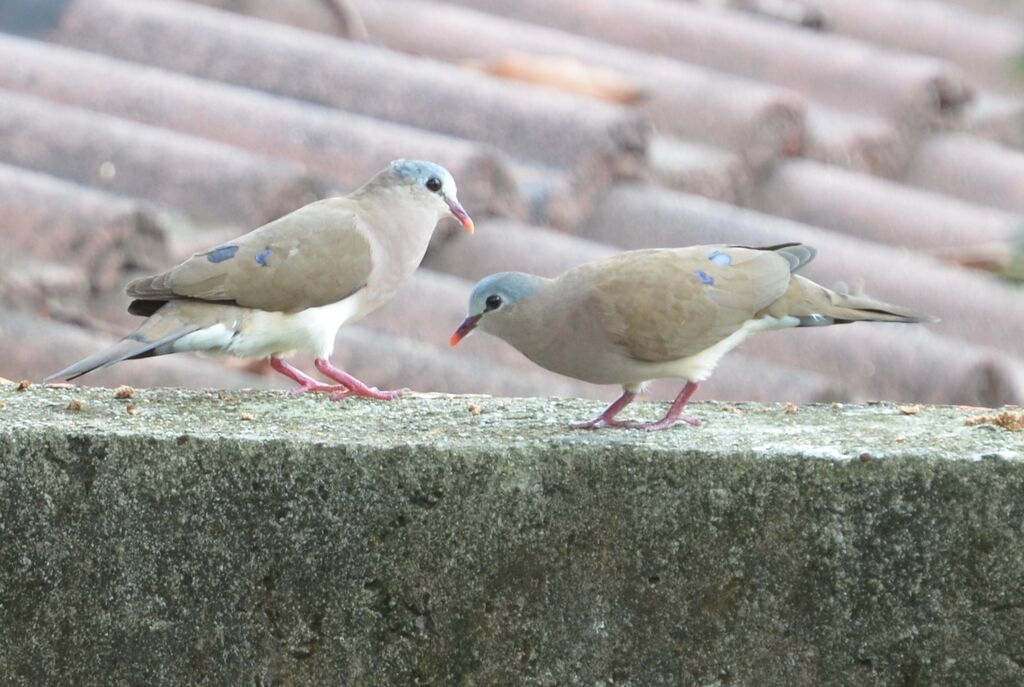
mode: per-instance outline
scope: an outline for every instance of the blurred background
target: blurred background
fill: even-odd
[[[0,25],[0,378],[39,380],[133,329],[122,287],[132,277],[159,270],[318,198],[354,189],[393,158],[425,158],[450,168],[478,231],[470,238],[449,224],[440,227],[422,268],[396,301],[339,335],[334,361],[371,385],[441,391],[610,398],[619,392],[544,373],[497,339],[478,334],[451,351],[446,339],[462,318],[473,281],[492,272],[515,269],[552,276],[577,263],[631,248],[722,242],[757,246],[799,240],[820,249],[804,273],[812,279],[937,315],[941,323],[919,326],[861,324],[763,334],[728,356],[700,394],[701,399],[808,401],[879,399],[984,405],[1024,403],[1024,2],[1009,0],[483,0],[1,0]],[[85,383],[239,388],[288,386],[263,363],[186,354],[126,363],[82,379]],[[651,390],[654,397],[672,396],[680,385],[662,382]]]

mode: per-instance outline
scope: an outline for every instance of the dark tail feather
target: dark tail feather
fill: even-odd
[[[844,293],[826,288],[798,275],[794,275],[784,296],[770,306],[765,312],[776,317],[796,317],[801,327],[822,326],[860,321],[894,322],[905,323],[936,322],[937,318],[902,307],[873,299],[867,296]]]
[[[938,318],[913,311],[909,309],[875,300],[865,296],[839,294],[831,291],[833,306],[822,314],[832,319],[837,324],[859,321],[868,321],[909,323],[936,322]]]
[[[935,322],[939,319],[903,307],[879,301],[866,296],[840,293],[809,282],[802,282],[808,285],[804,301],[791,313],[800,318],[800,327],[831,325],[862,321],[910,323]]]
[[[817,253],[816,248],[802,244],[795,244],[785,245],[773,248],[773,251],[785,258],[789,263],[791,272],[795,272],[815,258]]]
[[[774,252],[778,254],[789,262],[791,272],[795,272],[815,258],[817,254],[817,250],[810,246],[804,244],[793,242],[766,246],[729,246],[735,247]]]
[[[145,341],[137,332],[126,337],[109,348],[86,358],[46,378],[45,382],[58,381],[70,381],[95,370],[105,368],[126,360],[142,358],[161,354],[156,350],[162,346],[172,342],[198,329],[194,327],[177,331],[151,342]]]

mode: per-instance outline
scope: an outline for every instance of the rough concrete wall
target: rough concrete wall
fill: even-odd
[[[564,424],[599,409],[590,402],[415,396],[390,404],[293,397],[271,392],[138,391],[133,399],[114,399],[112,391],[0,387],[0,682],[9,685],[1024,685],[1024,434],[986,425],[964,426],[972,410],[927,407],[908,415],[893,406],[800,407],[694,404],[706,424],[650,435],[634,431],[569,432]],[[638,412],[652,416],[662,409],[640,404]]]

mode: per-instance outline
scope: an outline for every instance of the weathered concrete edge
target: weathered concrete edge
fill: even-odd
[[[571,399],[522,399],[413,393],[397,402],[383,403],[350,400],[335,403],[320,395],[290,395],[284,392],[153,389],[138,390],[129,398],[116,398],[114,390],[99,388],[58,388],[34,385],[24,392],[11,385],[0,385],[0,429],[51,427],[94,434],[213,437],[245,441],[285,440],[293,442],[379,449],[395,446],[421,446],[446,450],[516,449],[529,450],[554,445],[590,450],[601,448],[660,452],[697,451],[713,455],[753,454],[766,458],[806,457],[830,460],[899,457],[963,460],[989,458],[1024,459],[1024,432],[1007,432],[991,424],[968,426],[967,422],[999,411],[976,408],[891,404],[815,404],[809,405],[697,402],[690,405],[691,413],[704,421],[698,429],[683,425],[655,434],[632,430],[572,431],[568,426],[572,421],[596,415],[603,404]],[[647,418],[660,417],[666,404],[635,402],[624,415]]]
[[[420,396],[399,404],[341,405],[268,393],[138,392],[133,399],[113,399],[110,391],[33,389],[4,399],[0,428],[0,670],[16,684],[722,684],[1017,684],[1024,675],[1024,603],[1024,462],[1017,458],[1021,434],[962,425],[974,413],[960,409],[876,407],[696,406],[708,421],[703,433],[570,433],[563,422],[598,407],[578,402]],[[848,432],[828,453],[813,453],[806,445],[827,430]],[[783,436],[759,437],[782,422]]]

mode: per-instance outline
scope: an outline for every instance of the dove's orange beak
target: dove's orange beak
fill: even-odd
[[[456,346],[461,340],[474,330],[478,323],[482,315],[478,314],[476,315],[468,316],[465,319],[452,335],[449,342],[452,347]]]
[[[451,213],[464,227],[467,232],[472,235],[474,232],[474,223],[466,211],[456,199],[445,197],[444,199]]]

